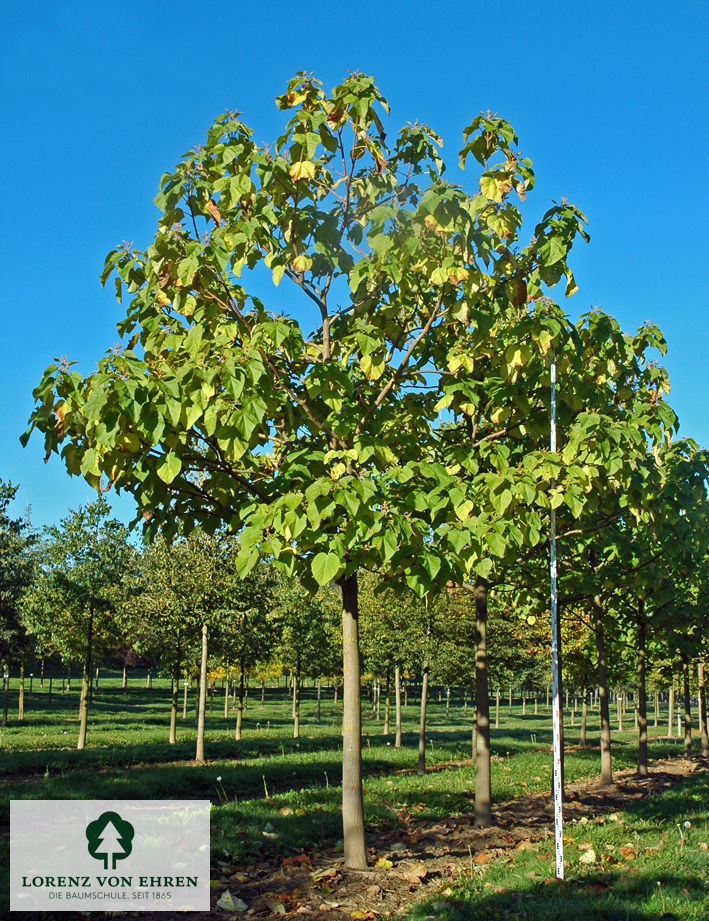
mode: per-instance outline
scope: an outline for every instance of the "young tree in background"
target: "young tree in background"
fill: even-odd
[[[26,656],[34,646],[34,640],[28,636],[21,619],[21,599],[23,593],[31,583],[34,569],[33,548],[36,539],[26,518],[12,518],[10,508],[19,488],[0,479],[0,665],[3,675],[3,702],[2,725],[7,725],[8,709],[9,669],[12,664],[21,663],[21,671]]]
[[[45,528],[37,562],[36,580],[22,599],[22,618],[28,632],[35,635],[44,648],[58,652],[63,659],[83,661],[83,673],[79,713],[80,723],[77,749],[83,749],[86,745],[92,664],[116,646],[120,636],[116,616],[125,582],[135,562],[135,551],[128,541],[128,531],[122,523],[109,517],[110,507],[102,495],[92,503],[80,507],[55,525]]]

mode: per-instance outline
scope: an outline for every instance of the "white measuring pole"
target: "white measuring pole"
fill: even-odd
[[[558,599],[556,537],[556,515],[555,508],[550,509],[550,591],[551,613],[552,688],[553,754],[553,789],[556,863],[556,878],[564,879],[563,836],[562,791],[561,740],[561,709],[558,631]],[[552,360],[551,369],[551,406],[550,447],[551,453],[556,453],[556,363]]]

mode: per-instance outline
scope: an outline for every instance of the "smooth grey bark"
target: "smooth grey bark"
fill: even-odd
[[[237,702],[237,712],[235,730],[235,740],[238,741],[242,739],[242,732],[244,709],[245,692],[244,663],[242,659],[240,666],[239,686]]]
[[[613,783],[611,752],[611,738],[607,678],[607,669],[603,623],[603,611],[600,596],[594,596],[592,600],[595,640],[596,642],[600,719],[601,774],[600,779],[602,784],[609,785]]]
[[[200,677],[198,707],[197,724],[197,734],[195,760],[198,763],[204,763],[205,759],[204,750],[205,718],[207,686],[208,629],[207,622],[202,624],[201,639],[201,652]]]
[[[427,706],[429,675],[429,666],[428,659],[424,660],[420,708],[420,718],[418,748],[417,774],[421,775],[425,773],[426,745],[426,724]]]
[[[641,776],[648,776],[648,748],[646,670],[646,623],[643,599],[638,600],[636,619],[638,630],[637,669],[638,697],[636,712],[638,735],[638,762],[637,773]]]
[[[173,664],[172,677],[172,691],[169,734],[169,744],[176,744],[176,738],[177,714],[178,708],[180,671],[180,648],[178,643],[176,658]]]
[[[229,706],[230,690],[231,679],[230,676],[230,667],[227,663],[225,667],[224,695],[223,714],[224,720],[228,719]]]
[[[687,758],[691,756],[692,748],[692,729],[691,708],[689,660],[685,653],[682,658],[683,690],[684,718],[684,753]]]
[[[698,663],[698,686],[699,708],[699,718],[701,741],[701,753],[702,757],[709,757],[709,734],[707,722],[707,705],[705,685],[705,662],[701,658]]]
[[[8,721],[9,693],[9,671],[5,671],[3,679],[3,703],[2,726],[6,728]]]
[[[77,744],[77,749],[82,750],[86,743],[91,676],[93,633],[93,619],[94,615],[93,606],[90,609],[87,633],[87,642],[83,670],[80,700],[79,718],[80,722],[79,733]]]
[[[301,679],[301,656],[298,652],[296,669],[293,688],[293,738],[299,738],[300,728],[300,701]]]
[[[342,801],[344,856],[345,867],[356,869],[366,869],[367,863],[364,830],[361,745],[361,677],[359,635],[359,615],[357,575],[355,573],[340,580],[343,608],[342,616],[343,638],[343,714],[342,727],[343,749],[342,774]]]
[[[24,720],[25,710],[24,704],[25,694],[25,670],[24,657],[20,663],[19,693],[18,694],[18,720],[20,721]]]
[[[389,735],[390,729],[390,666],[387,665],[386,675],[385,692],[384,722],[383,729],[383,735],[385,736]]]
[[[674,686],[671,685],[668,696],[668,727],[667,738],[669,739],[673,738],[674,705],[675,701],[675,693]]]
[[[475,583],[474,592],[476,612],[475,662],[476,720],[476,775],[474,821],[476,826],[485,827],[491,825],[491,764],[487,648],[487,622],[488,586],[486,580],[478,578]]]
[[[395,666],[395,748],[401,748],[402,742],[402,713],[401,690],[401,683],[400,666]]]
[[[580,748],[585,749],[587,745],[587,726],[588,704],[587,700],[588,696],[588,681],[585,673],[582,680],[582,701],[581,724],[579,740],[579,744]]]

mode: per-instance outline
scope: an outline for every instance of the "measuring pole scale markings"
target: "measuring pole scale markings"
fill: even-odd
[[[553,505],[550,509],[550,592],[551,626],[552,680],[553,763],[553,794],[556,868],[556,878],[564,879],[562,792],[563,788],[561,740],[560,652],[559,646],[558,613],[557,552],[556,541],[556,511]],[[556,362],[553,358],[550,371],[551,386],[550,415],[550,451],[556,454]]]

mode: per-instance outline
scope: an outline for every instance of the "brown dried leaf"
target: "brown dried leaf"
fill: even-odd
[[[219,209],[215,202],[211,199],[207,203],[207,208],[210,214],[215,222],[218,227],[221,222],[221,214]]]

